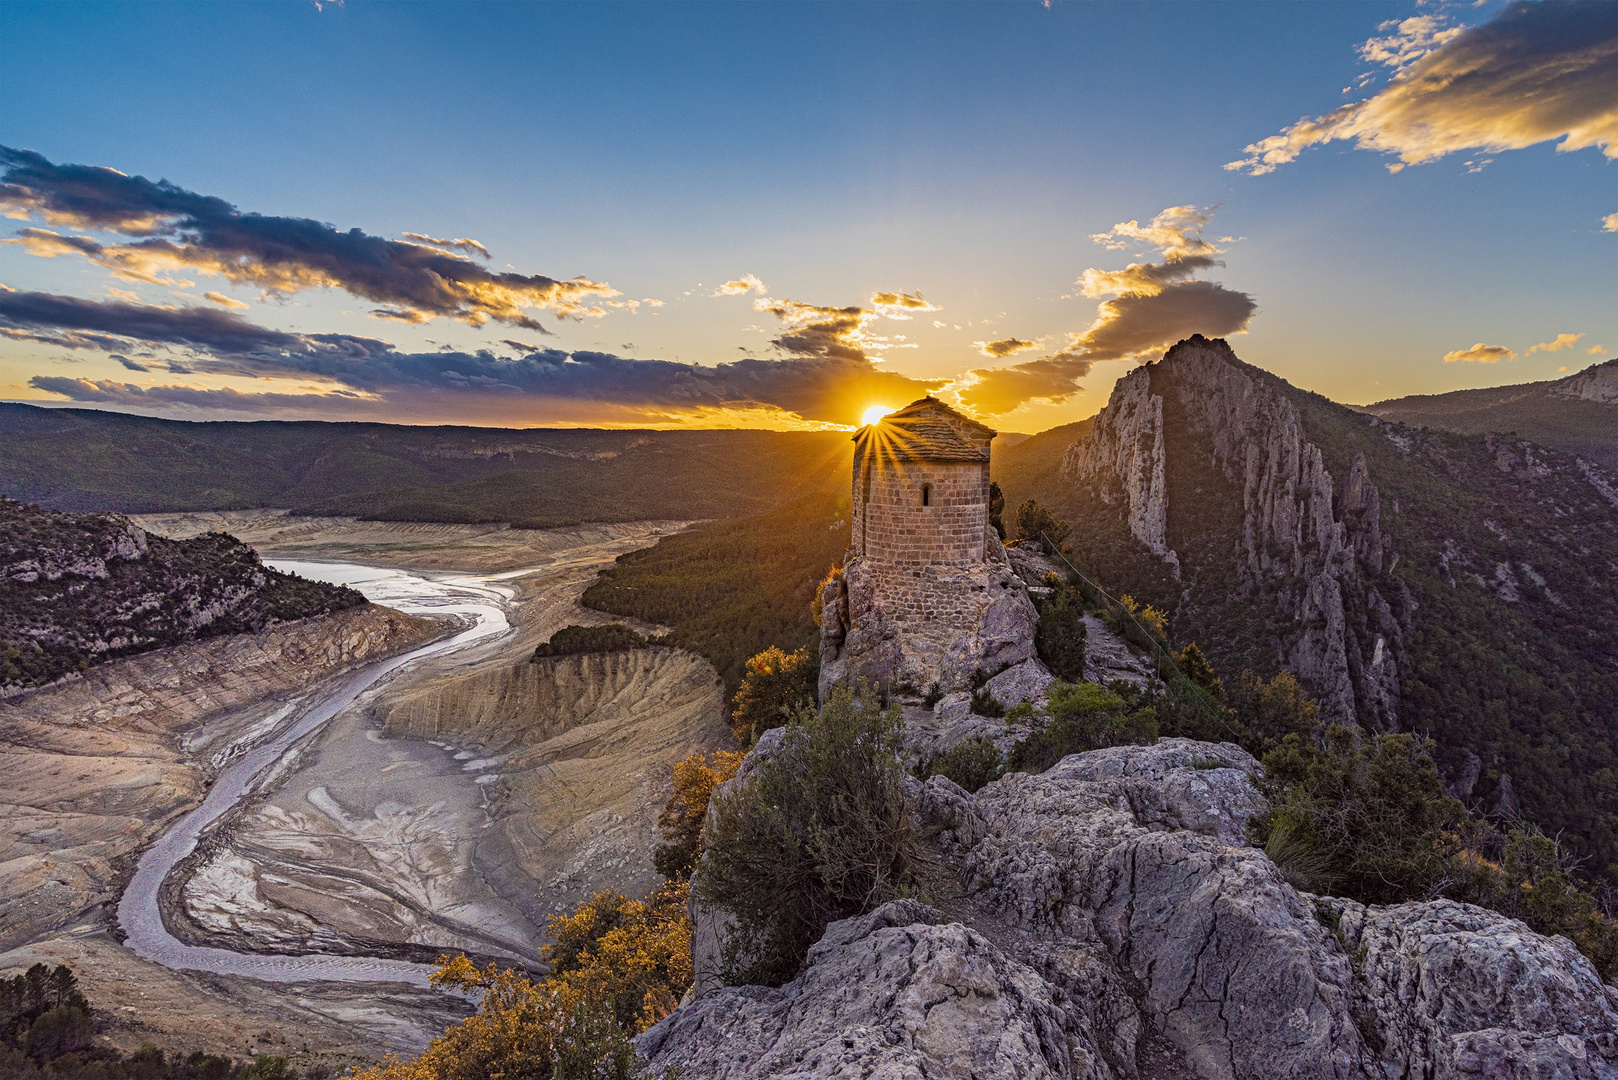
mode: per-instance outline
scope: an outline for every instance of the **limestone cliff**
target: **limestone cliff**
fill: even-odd
[[[1121,508],[1131,534],[1183,581],[1182,558],[1170,543],[1165,414],[1176,428],[1180,447],[1194,439],[1207,458],[1200,466],[1239,495],[1240,516],[1227,591],[1229,602],[1253,603],[1291,624],[1277,659],[1313,686],[1328,720],[1397,729],[1401,670],[1409,664],[1402,640],[1409,621],[1409,598],[1386,572],[1393,558],[1391,543],[1380,531],[1380,495],[1361,453],[1344,476],[1333,477],[1319,448],[1306,437],[1298,411],[1287,397],[1240,362],[1224,342],[1194,338],[1171,349],[1158,365],[1140,368],[1121,379],[1089,438],[1071,447],[1063,461],[1063,479],[1095,489],[1101,502]],[[1206,494],[1200,487],[1186,498],[1187,504]]]
[[[1598,462],[1508,436],[1463,434],[1397,425],[1304,391],[1237,358],[1226,343],[1193,337],[1121,379],[1089,436],[1068,448],[1054,502],[1074,528],[1069,541],[1078,564],[1115,594],[1129,593],[1168,611],[1175,643],[1197,642],[1227,681],[1249,668],[1266,678],[1286,668],[1303,678],[1329,721],[1431,734],[1456,793],[1476,806],[1519,805],[1524,816],[1569,841],[1594,871],[1618,882],[1618,810],[1611,809],[1609,770],[1618,769],[1618,600],[1618,476]],[[1600,389],[1604,366],[1579,385]]]

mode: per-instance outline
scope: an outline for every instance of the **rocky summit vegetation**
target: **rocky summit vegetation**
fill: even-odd
[[[261,631],[272,625],[361,606],[366,600],[353,589],[310,581],[265,567],[251,548],[220,532],[178,542],[147,534],[119,514],[64,514],[0,497],[0,691],[37,686],[110,659],[223,634]]]

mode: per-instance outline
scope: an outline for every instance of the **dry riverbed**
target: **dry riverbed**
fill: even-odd
[[[251,542],[267,560],[339,561],[408,568],[444,582],[464,573],[506,589],[511,632],[495,640],[420,661],[394,674],[303,740],[203,835],[198,850],[164,882],[165,925],[180,940],[248,954],[318,952],[422,960],[456,950],[533,966],[546,916],[603,887],[640,894],[653,882],[651,851],[674,760],[728,742],[720,684],[707,663],[670,649],[530,665],[532,647],[566,623],[608,621],[577,606],[582,589],[618,554],[653,542],[680,523],[641,523],[549,530],[295,519],[268,511],[236,514],[145,516],[142,527],[174,536],[221,528]],[[80,844],[102,860],[72,918],[11,921],[10,953],[0,953],[0,973],[55,955],[94,970],[90,997],[108,1009],[113,1041],[149,1038],[242,1056],[247,1046],[308,1061],[302,1048],[359,1058],[418,1046],[466,1008],[459,1000],[398,984],[267,983],[235,974],[173,972],[116,946],[107,913],[140,847],[198,799],[239,746],[276,724],[291,692],[212,713],[203,705],[140,734],[150,745],[132,760],[102,690],[81,688],[72,704],[33,703],[29,723],[69,732],[101,759],[115,761],[118,781],[104,783],[94,768],[58,769],[51,810],[20,804],[3,811],[14,832],[6,858],[58,858],[61,822],[40,824],[41,813],[68,817],[111,799],[132,813],[90,829]],[[159,805],[132,804],[126,795],[131,767],[168,793]],[[99,849],[121,829],[132,832],[112,859]],[[14,743],[27,726],[13,719],[2,729]],[[210,674],[193,671],[192,681],[205,699]]]

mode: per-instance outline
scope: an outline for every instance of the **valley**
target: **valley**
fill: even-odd
[[[357,588],[373,605],[250,638],[217,639],[98,666],[85,676],[0,705],[8,760],[38,777],[9,810],[0,971],[45,959],[94,969],[92,988],[104,1001],[157,993],[186,1007],[114,1013],[114,1042],[149,1037],[241,1056],[262,1033],[299,1067],[312,1062],[289,1032],[312,1031],[310,1053],[354,1062],[418,1047],[467,1008],[463,999],[424,988],[431,963],[445,950],[533,966],[547,917],[606,887],[641,894],[651,885],[650,852],[673,761],[729,741],[718,678],[703,660],[670,648],[529,663],[534,646],[564,624],[606,622],[577,599],[603,565],[682,523],[632,523],[551,530],[371,523],[245,512],[138,520],[151,533],[178,538],[224,527],[252,544],[272,567]]]

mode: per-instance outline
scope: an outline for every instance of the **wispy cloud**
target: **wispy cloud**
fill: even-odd
[[[428,235],[414,232],[404,232],[403,237],[416,243],[451,250],[457,250],[478,255],[487,261],[493,258],[485,246],[477,241],[468,238],[448,239],[435,238]]]
[[[1531,346],[1524,351],[1525,356],[1543,352],[1555,352],[1572,347],[1585,336],[1584,334],[1562,333],[1552,340],[1548,342],[1539,343]]]
[[[528,311],[547,310],[565,318],[598,317],[607,313],[598,300],[620,295],[607,284],[582,277],[560,280],[541,275],[492,272],[467,257],[436,245],[482,250],[471,240],[408,242],[391,240],[306,219],[246,213],[218,198],[196,194],[169,183],[128,176],[110,168],[54,164],[35,152],[0,147],[0,207],[15,213],[40,214],[49,225],[130,236],[130,242],[105,244],[91,237],[29,227],[11,241],[40,256],[80,255],[130,280],[155,281],[176,270],[193,271],[285,295],[313,288],[336,288],[382,305],[374,312],[381,317],[416,322],[441,316],[478,326],[489,320],[534,329],[541,325]]]
[[[737,279],[728,281],[717,288],[710,296],[715,297],[743,295],[753,291],[762,297],[768,290],[766,285],[755,275],[748,273]]]
[[[1109,250],[1122,250],[1141,243],[1159,248],[1160,261],[1133,263],[1118,271],[1087,268],[1076,281],[1081,295],[1094,298],[1112,296],[1098,305],[1096,318],[1086,331],[1070,333],[1067,347],[1051,355],[1001,368],[975,369],[956,385],[958,400],[975,411],[992,415],[1007,413],[1030,401],[1062,402],[1073,396],[1096,361],[1146,357],[1196,332],[1213,338],[1245,330],[1257,306],[1251,297],[1214,282],[1194,279],[1196,273],[1222,264],[1214,257],[1224,250],[1203,238],[1202,231],[1212,220],[1216,209],[1179,206],[1165,209],[1144,226],[1134,219],[1090,238]]]
[[[1517,354],[1508,347],[1478,342],[1469,348],[1446,353],[1443,357],[1444,363],[1467,362],[1490,364],[1517,359]]]
[[[251,305],[215,291],[210,291],[203,294],[203,298],[222,307],[234,310],[247,310]]]
[[[1618,23],[1611,4],[1539,1],[1509,3],[1484,24],[1459,31],[1441,30],[1431,16],[1403,22],[1389,38],[1373,38],[1359,48],[1362,57],[1397,69],[1389,84],[1370,98],[1297,123],[1244,149],[1246,155],[1224,167],[1261,176],[1296,159],[1306,148],[1340,140],[1353,141],[1359,148],[1396,156],[1391,172],[1469,149],[1497,153],[1558,139],[1561,152],[1597,146],[1609,158],[1618,157],[1618,109],[1612,88],[1618,84]]]
[[[1604,216],[1601,220],[1602,227],[1602,231],[1607,232],[1618,233],[1618,211]]]
[[[984,355],[996,359],[1004,358],[1017,352],[1037,348],[1037,342],[1012,337],[993,341],[974,341],[973,345]]]

